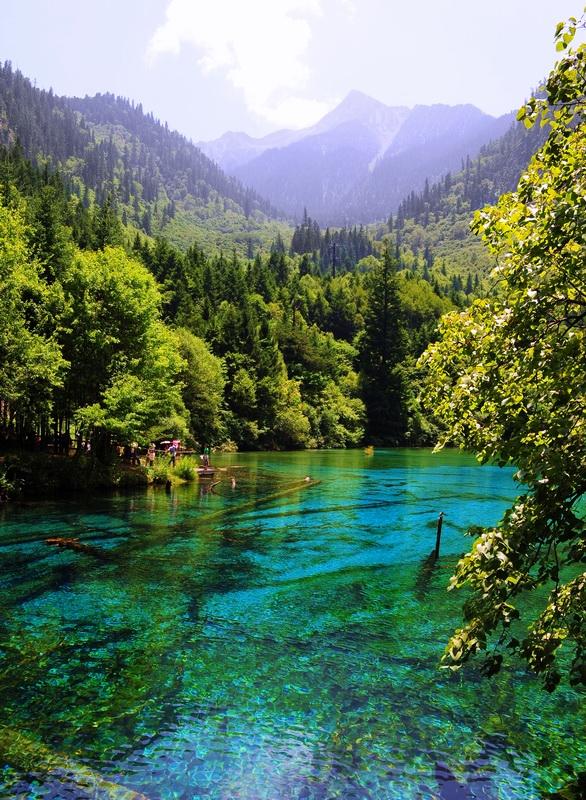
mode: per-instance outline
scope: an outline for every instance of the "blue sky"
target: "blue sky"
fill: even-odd
[[[43,88],[52,87],[57,94],[82,95],[110,91],[142,102],[145,109],[196,141],[214,138],[227,130],[242,130],[257,136],[282,127],[303,127],[315,121],[355,88],[391,105],[471,102],[495,116],[517,107],[556,61],[552,35],[557,21],[580,13],[583,0],[411,0],[219,0],[101,0],[97,3],[80,0],[0,0],[0,60],[9,60]]]

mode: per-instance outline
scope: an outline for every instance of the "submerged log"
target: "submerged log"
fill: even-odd
[[[310,478],[309,482],[305,479],[292,485],[288,485],[285,489],[275,491],[249,501],[204,515],[197,521],[201,524],[205,524],[221,519],[233,516],[239,516],[281,498],[298,492],[303,489],[316,487],[322,482],[319,480],[314,480]]]
[[[74,785],[92,797],[100,797],[106,800],[149,800],[146,795],[123,786],[107,779],[92,769],[50,749],[19,730],[1,726],[0,731],[0,757],[3,762],[24,773],[40,774]]]
[[[111,555],[102,549],[82,542],[76,537],[50,537],[45,539],[45,543],[50,546],[55,546],[94,556],[107,561]]]
[[[50,537],[45,540],[46,544],[60,547],[64,547],[70,549],[80,549],[82,546],[80,542],[79,538],[67,537]]]

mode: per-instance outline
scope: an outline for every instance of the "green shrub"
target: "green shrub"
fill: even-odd
[[[0,503],[17,493],[20,483],[18,480],[9,478],[5,468],[0,468]]]
[[[186,481],[194,481],[197,475],[197,469],[199,466],[199,462],[192,457],[184,456],[177,463],[173,470],[173,475]]]
[[[162,484],[166,483],[170,475],[171,468],[169,462],[163,458],[156,458],[152,467],[148,467],[148,472],[149,478],[153,483]]]

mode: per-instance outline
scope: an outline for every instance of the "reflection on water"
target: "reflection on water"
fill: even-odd
[[[584,714],[579,696],[565,687],[550,697],[519,667],[487,683],[473,667],[464,676],[436,669],[443,645],[458,619],[459,599],[444,590],[458,554],[467,549],[466,525],[496,522],[515,493],[511,470],[477,466],[470,457],[451,452],[433,456],[426,451],[347,452],[228,455],[217,459],[226,469],[213,493],[192,485],[169,493],[156,489],[133,495],[15,507],[4,511],[0,529],[0,682],[4,711],[0,725],[0,798],[104,798],[284,800],[422,798],[534,798],[561,783],[586,756],[583,740]],[[440,562],[434,567],[426,560],[434,545],[438,511],[446,512]],[[89,546],[81,551],[48,547],[46,537],[76,537]]]

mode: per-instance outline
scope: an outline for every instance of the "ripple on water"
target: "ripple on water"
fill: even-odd
[[[0,532],[0,610],[0,685],[3,689],[5,729],[0,725],[0,798],[96,798],[70,773],[87,771],[122,788],[110,790],[110,800],[131,789],[151,799],[326,800],[356,798],[415,800],[462,798],[538,800],[541,790],[560,786],[572,765],[585,759],[584,706],[569,688],[547,697],[521,669],[502,672],[489,686],[474,668],[460,676],[437,670],[438,657],[458,617],[458,600],[444,591],[456,555],[469,545],[461,533],[469,523],[496,522],[517,490],[509,471],[477,467],[469,457],[451,452],[433,459],[427,451],[376,452],[372,458],[358,451],[342,453],[225,455],[225,464],[239,463],[238,494],[229,490],[202,498],[196,487],[79,502],[5,511]],[[107,551],[107,557],[50,549],[42,542],[47,533],[59,531]],[[434,543],[438,511],[447,512],[440,564],[431,569],[425,560]],[[299,488],[308,473],[322,483]]]

